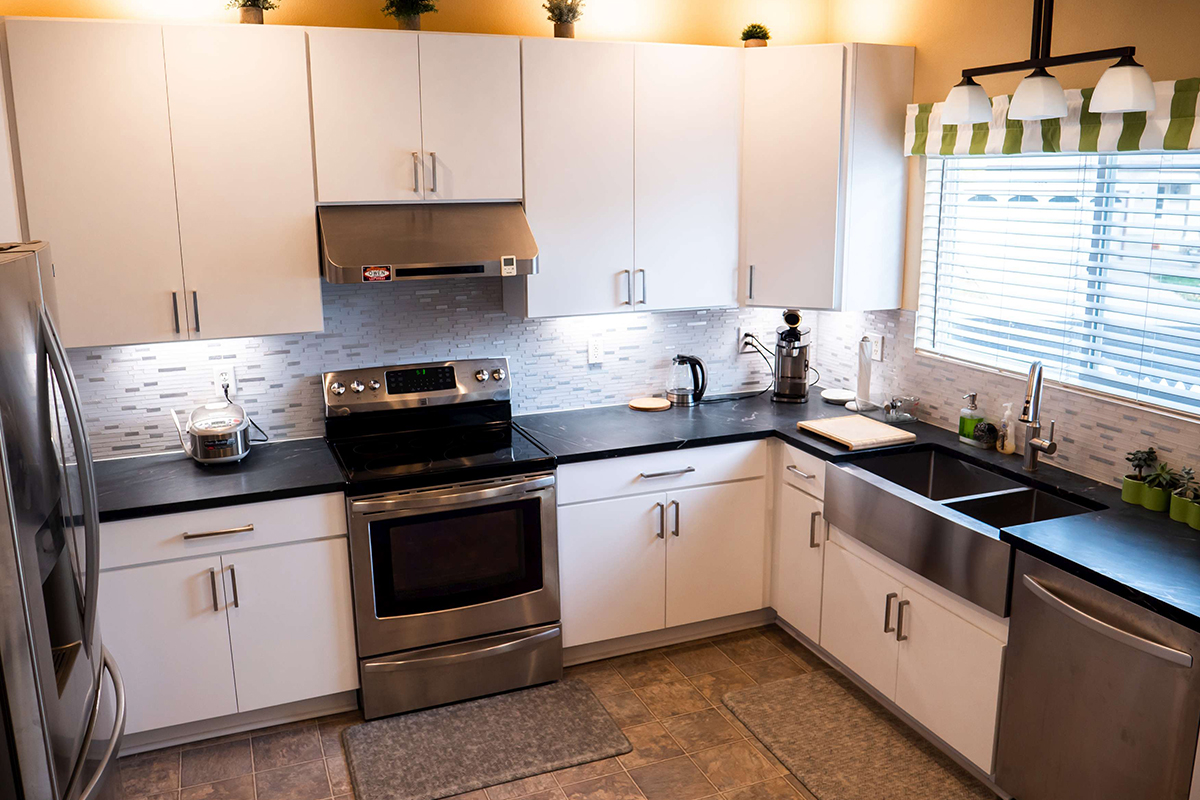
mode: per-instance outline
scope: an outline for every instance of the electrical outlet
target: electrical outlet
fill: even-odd
[[[593,336],[588,338],[588,365],[597,365],[603,363],[603,350],[601,337],[597,336]]]
[[[216,392],[218,396],[223,396],[224,391],[223,386],[227,383],[229,388],[228,393],[230,397],[236,396],[237,392],[235,367],[232,364],[213,366],[213,379]]]
[[[872,361],[881,362],[885,359],[883,358],[884,342],[884,337],[882,334],[868,333],[863,334],[870,342],[872,346]]]
[[[764,338],[750,327],[739,326],[738,330],[737,347],[738,354],[754,354],[757,350],[750,342],[749,336],[755,336],[761,340]]]

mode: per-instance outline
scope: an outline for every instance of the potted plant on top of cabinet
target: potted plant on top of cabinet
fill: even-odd
[[[574,38],[574,25],[582,15],[582,8],[584,4],[581,0],[547,0],[543,7],[549,14],[549,20],[554,23],[554,38]]]
[[[402,29],[416,31],[421,29],[421,15],[428,13],[437,13],[437,7],[436,0],[386,0],[382,10],[384,14],[396,18]]]
[[[1146,476],[1142,496],[1142,504],[1144,508],[1153,511],[1168,511],[1172,494],[1179,482],[1178,474],[1165,462],[1159,462],[1152,473]]]
[[[742,32],[741,37],[745,47],[766,47],[771,36],[769,28],[761,24],[754,23],[747,26]]]
[[[1180,522],[1191,523],[1196,516],[1197,526],[1200,526],[1200,504],[1196,504],[1200,496],[1200,486],[1197,482],[1194,467],[1184,467],[1179,471],[1174,491],[1171,498],[1170,511],[1170,518]]]
[[[239,22],[249,24],[263,24],[264,20],[263,16],[264,12],[278,8],[278,3],[273,0],[229,0],[227,8],[237,8],[239,12]]]
[[[1131,504],[1141,504],[1145,485],[1145,471],[1153,466],[1157,461],[1157,452],[1152,446],[1150,449],[1132,451],[1127,454],[1126,461],[1131,464],[1135,472],[1124,475],[1121,496],[1124,501]]]

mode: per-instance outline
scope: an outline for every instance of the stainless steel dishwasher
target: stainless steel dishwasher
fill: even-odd
[[[1200,657],[1200,635],[1026,554],[1017,553],[997,755],[996,784],[1020,800],[1100,800],[1111,797],[1132,800],[1188,800],[1200,726],[1200,665],[1193,665],[1193,657]]]

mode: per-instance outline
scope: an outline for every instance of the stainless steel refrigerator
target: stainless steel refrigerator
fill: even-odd
[[[112,778],[124,728],[124,690],[118,669],[102,644],[96,612],[99,580],[99,526],[92,463],[76,385],[54,323],[56,308],[50,247],[43,243],[0,245],[0,760],[0,796],[32,800],[95,800],[120,791]]]

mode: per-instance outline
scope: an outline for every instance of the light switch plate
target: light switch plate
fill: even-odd
[[[233,364],[225,364],[213,367],[213,380],[216,393],[218,397],[223,396],[223,391],[222,387],[224,383],[228,382],[229,386],[229,397],[237,396],[236,373],[235,368]]]
[[[601,364],[603,360],[603,353],[601,337],[597,336],[593,336],[588,338],[588,364],[591,365]]]
[[[871,342],[872,348],[872,360],[878,362],[883,362],[884,337],[882,334],[870,333],[868,332],[863,335]]]

